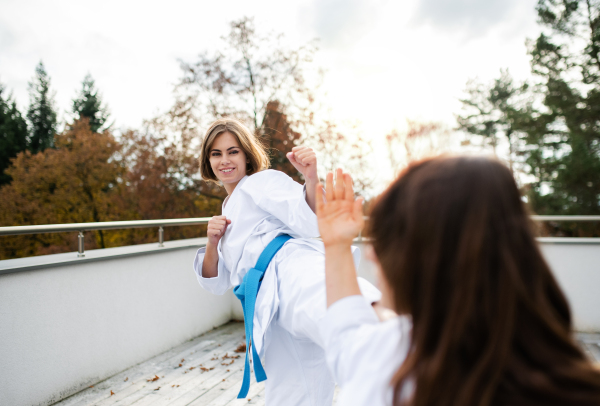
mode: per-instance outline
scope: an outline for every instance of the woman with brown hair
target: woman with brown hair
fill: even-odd
[[[360,300],[349,246],[363,225],[360,199],[354,200],[350,176],[338,170],[336,185],[328,174],[325,203],[317,186],[317,217],[326,252],[327,313],[321,324],[328,362],[342,391],[337,405],[488,406],[493,405],[600,405],[600,375],[574,342],[569,306],[536,243],[527,213],[512,175],[508,168],[496,160],[478,157],[438,157],[411,165],[377,200],[370,216],[369,229],[375,260],[381,271],[382,303],[400,315],[380,323],[372,308]]]
[[[331,404],[334,395],[335,383],[326,364],[318,323],[326,311],[325,294],[324,247],[318,239],[319,232],[315,212],[315,187],[318,182],[316,154],[309,147],[296,146],[286,155],[291,163],[303,176],[306,182],[304,187],[282,172],[268,169],[269,159],[265,148],[243,123],[231,118],[224,118],[216,121],[209,127],[201,145],[200,170],[203,179],[222,184],[228,195],[223,204],[222,215],[213,217],[208,223],[206,246],[198,250],[193,265],[200,285],[211,293],[222,295],[231,288],[241,301],[244,311],[247,350],[241,390],[237,398],[245,398],[250,392],[250,354],[256,382],[265,381],[266,402],[270,405],[301,406],[317,406]],[[361,284],[370,302],[379,300],[380,293],[363,279]]]

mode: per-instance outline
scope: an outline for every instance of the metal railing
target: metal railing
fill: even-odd
[[[534,215],[530,216],[532,220],[542,222],[548,221],[571,222],[600,222],[600,216],[590,215]],[[362,230],[358,236],[358,241],[363,241]],[[368,215],[363,217],[365,221],[369,219]]]
[[[48,233],[69,232],[78,232],[78,257],[84,257],[84,232],[87,231],[158,227],[158,241],[159,247],[164,247],[164,231],[163,227],[170,226],[178,226],[207,224],[211,217],[204,217],[200,218],[153,220],[123,221],[107,222],[85,223],[60,224],[4,227],[0,227],[0,236]],[[600,216],[582,216],[574,215],[554,216],[534,215],[530,217],[535,221],[586,222],[600,222]],[[359,234],[358,239],[362,242],[362,234]],[[365,216],[365,221],[369,218]]]
[[[164,246],[164,227],[169,226],[178,226],[207,224],[211,217],[203,217],[201,218],[177,219],[154,220],[123,221],[62,224],[24,226],[0,227],[0,236],[18,235],[48,233],[69,232],[78,232],[78,257],[84,257],[84,232],[89,231],[140,228],[147,228],[158,227],[158,243],[160,248]]]

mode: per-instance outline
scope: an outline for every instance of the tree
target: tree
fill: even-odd
[[[296,144],[302,142],[314,147],[321,156],[321,169],[330,169],[326,162],[343,162],[345,168],[354,168],[355,183],[360,190],[369,187],[370,180],[365,169],[368,165],[366,157],[371,144],[359,133],[343,134],[338,125],[324,115],[325,108],[319,104],[317,96],[322,72],[313,65],[313,58],[317,49],[314,42],[298,47],[288,47],[283,42],[283,36],[272,34],[264,36],[256,32],[252,18],[246,17],[230,23],[230,33],[223,39],[225,43],[218,53],[210,55],[203,52],[195,63],[181,62],[183,76],[176,88],[176,103],[162,121],[171,123],[186,141],[200,139],[201,133],[199,129],[207,126],[209,122],[224,116],[236,117],[242,121],[271,148],[272,164],[297,179],[297,171],[281,158]],[[329,156],[328,152],[337,152],[337,156]],[[365,151],[358,150],[365,147]]]
[[[527,41],[534,77],[532,86],[515,87],[509,77],[504,74],[490,86],[477,93],[484,97],[475,97],[462,102],[476,109],[475,115],[459,118],[459,124],[468,131],[475,134],[493,136],[500,134],[518,135],[522,142],[516,149],[516,154],[523,157],[524,169],[533,180],[526,187],[528,199],[535,211],[541,214],[564,214],[595,215],[600,214],[600,127],[600,2],[589,0],[539,0],[536,8],[542,30],[536,41]],[[553,227],[556,235],[600,235],[600,225],[575,225],[562,223]],[[522,94],[527,94],[531,101],[523,103]]]
[[[72,111],[76,116],[77,119],[88,118],[91,131],[95,133],[109,127],[104,127],[110,115],[107,106],[102,104],[102,98],[95,86],[95,82],[89,73],[88,73],[82,81],[82,87],[77,97],[73,101]]]
[[[403,131],[396,129],[392,130],[386,137],[386,144],[388,151],[388,157],[395,176],[413,161],[421,159],[438,154],[449,149],[450,145],[451,133],[443,124],[436,122],[422,122],[407,120],[407,128]]]
[[[109,132],[92,134],[86,119],[76,122],[56,137],[55,148],[49,148],[36,154],[27,151],[19,153],[7,173],[14,178],[11,184],[2,186],[0,190],[0,225],[5,226],[109,221],[115,218],[111,215],[115,210],[115,195],[118,190],[119,179],[123,177],[123,168],[119,161],[113,158],[120,146]],[[64,234],[39,234],[31,236],[4,237],[1,247],[0,256],[6,258],[30,256],[72,250],[76,247],[76,236]],[[95,239],[85,241],[88,248],[98,247],[103,248],[107,246],[103,232],[95,232]]]
[[[50,79],[41,60],[35,70],[35,75],[33,79],[29,84],[30,103],[27,116],[30,126],[30,135],[28,141],[28,149],[34,154],[44,150],[53,146],[55,133],[57,128],[57,115],[55,109],[54,95],[50,91]]]
[[[520,134],[518,130],[519,125],[524,119],[523,115],[531,111],[531,103],[527,97],[528,83],[523,83],[516,86],[508,70],[501,70],[501,75],[488,87],[474,80],[468,81],[466,91],[467,97],[460,100],[463,106],[464,114],[456,116],[459,130],[463,130],[468,134],[480,137],[491,146],[496,155],[499,141],[505,139],[508,145],[508,160],[511,171],[513,170]]]
[[[292,130],[286,115],[280,109],[280,104],[276,101],[270,101],[267,105],[265,114],[260,128],[262,132],[261,136],[269,153],[271,168],[285,172],[297,181],[301,181],[301,175],[293,166],[286,156],[287,153],[291,151],[296,141],[301,138],[301,134]]]
[[[527,160],[537,181],[532,182],[530,196],[532,204],[538,212],[548,214],[600,215],[600,3],[589,0],[539,0],[537,10],[541,25],[545,28],[536,41],[529,43],[529,52],[532,58],[532,69],[538,80],[544,108],[539,115],[531,117],[525,129],[528,143],[537,147],[528,154]]]
[[[11,159],[14,159],[19,152],[24,151],[27,147],[27,139],[28,133],[27,124],[18,109],[15,102],[10,95],[5,96],[5,89],[0,83],[0,186],[9,183],[13,179],[4,171],[11,165]]]

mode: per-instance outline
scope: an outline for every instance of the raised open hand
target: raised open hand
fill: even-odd
[[[354,199],[354,194],[351,176],[337,168],[335,185],[332,172],[327,174],[326,183],[326,202],[323,198],[322,184],[318,185],[316,191],[316,200],[318,224],[322,239],[325,245],[351,245],[353,239],[357,236],[364,225],[364,221],[362,211],[363,198]]]

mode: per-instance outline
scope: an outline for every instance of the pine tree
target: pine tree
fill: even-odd
[[[496,105],[491,98],[495,89],[511,89],[510,80],[498,79],[483,92],[486,96],[481,100],[472,99],[470,105],[480,111],[459,124],[470,133],[484,135],[486,122],[493,136],[503,131],[518,134],[524,144],[515,152],[524,158],[525,167],[533,180],[529,185],[528,197],[534,211],[540,214],[600,215],[600,3],[585,0],[539,0],[536,8],[543,31],[535,41],[528,42],[534,82],[529,88],[530,95],[536,102],[519,105],[519,100],[512,97],[518,93],[505,92],[506,97],[498,99],[501,103]],[[578,234],[570,225],[561,224],[559,232],[569,236]],[[579,230],[587,229],[586,235],[598,235],[600,227],[580,225]],[[480,122],[480,127],[466,125]]]
[[[101,96],[95,86],[95,82],[89,73],[87,74],[82,83],[82,87],[78,96],[73,101],[72,112],[77,115],[77,119],[88,118],[90,127],[93,133],[99,132],[105,125],[109,117],[107,106],[102,106],[102,101]]]
[[[537,212],[548,214],[600,214],[600,5],[596,2],[573,0],[558,2],[551,0],[539,0],[537,9],[540,22],[548,31],[541,34],[535,42],[529,44],[533,72],[540,81],[545,109],[526,123],[527,142],[536,148],[528,155],[527,162],[538,180],[532,184],[530,198]]]
[[[29,84],[30,100],[30,104],[27,115],[29,122],[31,131],[28,141],[28,149],[34,154],[54,146],[54,138],[57,128],[57,114],[55,108],[54,96],[50,91],[50,79],[41,60],[35,70],[35,75],[33,79]]]
[[[27,147],[27,124],[17,107],[15,102],[10,95],[4,97],[5,89],[0,83],[0,186],[9,183],[12,179],[5,171],[11,164],[10,160],[16,156],[19,152],[24,151]]]

